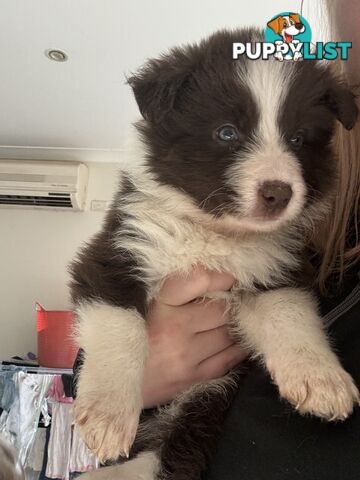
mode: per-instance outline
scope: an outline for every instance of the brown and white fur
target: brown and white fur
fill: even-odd
[[[328,203],[336,185],[336,160],[330,143],[337,120],[350,130],[356,121],[357,110],[352,93],[324,66],[308,61],[294,64],[271,61],[231,60],[232,41],[261,41],[262,33],[255,30],[222,31],[197,45],[174,49],[167,55],[147,63],[138,74],[129,79],[144,119],[136,125],[137,137],[127,154],[137,165],[124,174],[102,229],[81,251],[72,265],[72,293],[79,320],[78,341],[84,356],[78,379],[75,418],[89,447],[104,461],[131,456],[129,461],[88,474],[84,478],[124,480],[199,479],[209,459],[215,438],[238,382],[237,374],[196,386],[178,397],[167,407],[139,423],[142,406],[142,379],[148,351],[146,325],[146,313],[166,277],[176,271],[186,275],[198,264],[212,270],[231,273],[236,279],[235,287],[227,294],[231,316],[230,330],[233,336],[250,349],[269,371],[282,397],[303,414],[312,414],[328,420],[343,420],[350,414],[359,398],[358,390],[331,349],[311,291],[301,285],[303,243],[316,222],[328,212]]]

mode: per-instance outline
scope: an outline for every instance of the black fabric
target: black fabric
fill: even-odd
[[[360,279],[359,265],[355,265],[355,266],[344,274],[343,280],[340,287],[336,284],[337,278],[333,276],[333,282],[330,281],[328,284],[328,291],[326,296],[321,296],[318,291],[317,295],[320,299],[320,311],[322,315],[324,315],[339,305],[349,294],[354,287],[359,283]]]
[[[62,374],[62,380],[64,391],[65,396],[68,397],[73,398],[74,394],[73,387],[73,375],[66,374]]]
[[[217,451],[207,473],[203,476],[204,480],[340,480],[360,480],[360,411],[358,406],[348,421],[336,423],[328,423],[316,418],[303,417],[296,413],[290,405],[279,399],[278,391],[263,368],[252,364],[241,385],[224,424],[224,429],[218,444]],[[333,324],[329,331],[337,352],[345,368],[360,386],[360,301]],[[359,280],[357,272],[346,277],[343,289],[338,298],[323,299],[321,307],[324,314],[337,304],[351,291]]]
[[[44,449],[44,455],[43,460],[42,469],[39,476],[39,480],[45,480],[47,479],[46,474],[46,470],[48,458],[48,448],[50,437],[50,426],[48,427],[46,427],[46,439]]]
[[[76,399],[77,387],[77,382],[78,376],[80,372],[80,369],[84,362],[84,353],[83,349],[79,349],[78,353],[73,366],[73,372],[71,389],[72,391],[72,396],[75,400]]]

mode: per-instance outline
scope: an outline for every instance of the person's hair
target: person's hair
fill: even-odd
[[[359,221],[360,177],[360,122],[358,121],[353,130],[347,131],[338,124],[334,139],[334,146],[338,159],[338,188],[334,197],[332,209],[318,235],[323,239],[319,242],[322,246],[322,259],[317,278],[317,282],[322,292],[326,292],[326,282],[331,274],[337,273],[336,277],[340,286],[343,279],[344,272],[359,259],[360,251],[360,241],[358,229]],[[329,22],[328,26],[332,40],[341,39],[337,27],[336,9],[334,0],[326,0],[327,11]],[[334,66],[338,73],[347,78],[346,66],[345,62],[339,60],[338,62],[333,62]]]

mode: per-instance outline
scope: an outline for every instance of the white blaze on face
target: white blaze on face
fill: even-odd
[[[239,211],[245,218],[244,222],[262,229],[273,228],[279,224],[292,219],[300,213],[304,205],[306,189],[299,160],[286,147],[279,128],[278,121],[292,79],[293,69],[289,66],[275,60],[259,61],[249,61],[246,73],[240,72],[241,81],[248,85],[258,108],[259,118],[255,133],[255,139],[254,144],[250,146],[247,152],[241,152],[238,162],[232,166],[228,174],[228,180],[231,186],[239,195]],[[277,219],[264,221],[256,218],[255,213],[259,189],[264,182],[282,182],[290,185],[293,193],[292,197],[288,205]]]

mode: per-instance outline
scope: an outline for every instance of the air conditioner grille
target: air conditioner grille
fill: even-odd
[[[8,195],[0,194],[0,205],[22,205],[51,207],[62,208],[72,208],[70,194],[63,194],[60,196],[56,195],[42,196],[18,195]]]

